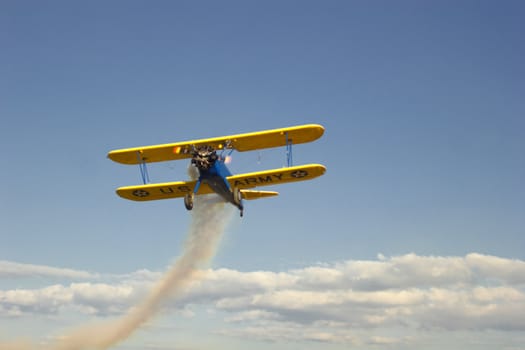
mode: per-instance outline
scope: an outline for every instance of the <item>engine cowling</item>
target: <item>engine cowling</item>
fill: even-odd
[[[196,166],[200,170],[209,170],[213,166],[215,162],[218,158],[216,151],[213,147],[209,146],[200,146],[194,148],[192,152],[192,158],[191,163]]]

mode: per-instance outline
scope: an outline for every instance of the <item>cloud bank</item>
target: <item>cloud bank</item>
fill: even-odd
[[[192,284],[177,302],[176,307],[190,309],[194,306],[202,306],[224,315],[224,321],[216,331],[217,334],[270,341],[310,341],[361,345],[363,340],[355,335],[368,330],[389,330],[486,331],[525,332],[525,261],[472,253],[462,257],[421,256],[414,254],[391,257],[378,256],[377,260],[353,260],[315,265],[283,272],[261,271],[244,272],[230,269],[207,269],[203,279]],[[36,289],[0,290],[0,316],[5,318],[36,314],[58,314],[72,311],[103,316],[123,313],[141,298],[158,276],[157,272],[143,270],[123,276],[112,276],[110,281],[99,280],[56,284]],[[368,338],[365,343],[382,345],[407,341],[406,337],[398,338],[378,335],[380,331]],[[36,273],[48,268],[34,266]]]

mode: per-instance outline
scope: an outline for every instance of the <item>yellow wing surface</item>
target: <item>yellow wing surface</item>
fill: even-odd
[[[255,199],[277,195],[277,192],[263,191],[253,191],[248,189],[262,186],[266,186],[308,180],[315,178],[324,174],[326,169],[323,165],[317,164],[304,165],[235,175],[226,178],[233,188],[240,188],[244,199]],[[122,187],[117,189],[117,194],[126,199],[137,201],[144,201],[165,199],[183,197],[188,193],[192,193],[197,181],[181,181],[179,182],[173,182]],[[204,183],[199,187],[198,195],[213,193],[212,189]]]
[[[156,162],[191,158],[191,146],[209,145],[217,149],[234,149],[241,152],[274,147],[284,146],[289,142],[294,145],[304,143],[311,142],[321,137],[324,132],[324,128],[320,125],[316,124],[305,125],[262,131],[212,138],[158,145],[115,150],[108,153],[108,157],[113,161],[125,164],[138,164],[144,162]]]

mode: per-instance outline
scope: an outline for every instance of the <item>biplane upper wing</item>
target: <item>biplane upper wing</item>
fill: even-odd
[[[244,190],[243,198],[248,199],[257,199],[277,195],[277,192],[261,191],[251,191],[247,189],[263,186],[274,185],[285,183],[308,180],[323,175],[326,169],[323,165],[317,164],[304,165],[235,175],[226,178],[232,187],[241,189],[241,194]],[[183,197],[188,193],[192,193],[197,181],[181,181],[179,182],[173,182],[121,187],[116,190],[117,194],[126,199],[137,201],[141,201],[156,200]],[[206,183],[202,183],[197,194],[199,195],[213,193],[213,191]]]
[[[108,153],[108,157],[114,161],[125,164],[138,164],[144,162],[156,162],[191,158],[191,152],[192,146],[209,145],[219,150],[224,149],[234,149],[241,152],[259,149],[283,146],[290,144],[297,144],[311,142],[321,137],[324,132],[324,128],[320,125],[316,124],[308,124],[304,125],[270,130],[219,137],[174,143],[115,150]]]

